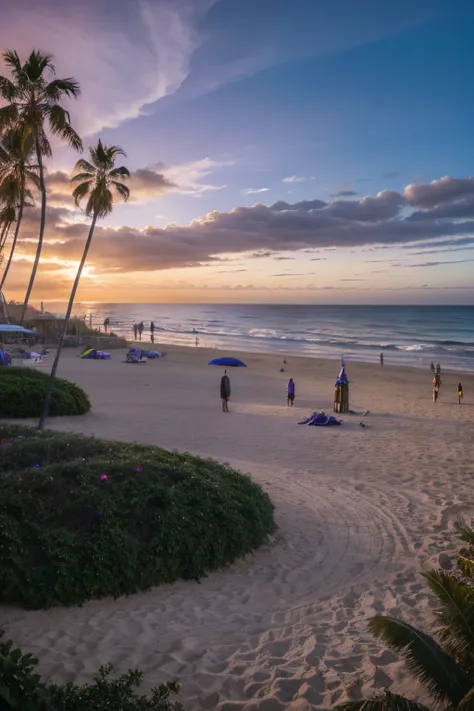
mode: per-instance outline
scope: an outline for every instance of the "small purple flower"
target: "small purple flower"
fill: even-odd
[[[108,479],[108,475],[105,473],[104,473],[100,475],[100,480],[102,481],[106,481]]]
[[[38,464],[39,463],[35,464],[35,468],[39,468],[41,466]]]
[[[137,471],[138,473],[143,471],[143,468],[140,466],[139,465],[136,469],[136,473]]]

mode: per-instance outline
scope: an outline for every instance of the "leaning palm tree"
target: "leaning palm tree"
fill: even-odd
[[[408,624],[392,617],[376,616],[370,621],[369,626],[372,632],[403,657],[410,672],[422,682],[434,702],[451,711],[472,711],[474,705],[474,530],[462,523],[458,527],[462,539],[467,545],[458,559],[459,576],[440,570],[427,571],[424,576],[441,606],[436,614],[435,636],[438,641]],[[429,711],[429,707],[386,690],[382,696],[342,704],[336,708],[342,711]]]
[[[124,152],[117,146],[104,146],[99,138],[97,146],[90,149],[90,162],[81,158],[76,164],[75,169],[76,173],[71,179],[72,184],[77,184],[73,191],[73,196],[76,206],[80,206],[81,202],[87,198],[85,214],[92,219],[84,250],[70,296],[62,330],[52,368],[47,391],[38,428],[43,429],[48,415],[56,373],[77,290],[92,241],[97,220],[105,217],[112,212],[114,204],[114,192],[125,201],[129,199],[130,190],[121,180],[127,179],[131,175],[126,167],[115,167],[115,162],[118,156],[125,156]]]
[[[17,128],[10,131],[3,139],[3,150],[0,154],[0,203],[2,207],[1,214],[8,227],[15,221],[15,230],[8,260],[0,281],[0,291],[1,291],[9,271],[16,246],[23,215],[25,205],[32,205],[33,197],[30,187],[40,189],[39,166],[31,163],[31,158],[34,147],[34,139],[32,131]],[[7,228],[4,241],[0,247],[4,248],[8,232]]]
[[[80,92],[79,85],[73,78],[59,79],[55,78],[55,70],[51,57],[34,49],[23,64],[16,51],[6,50],[3,54],[4,61],[11,71],[11,79],[0,75],[0,96],[7,104],[0,109],[0,135],[7,129],[18,126],[27,127],[33,132],[35,150],[38,164],[41,195],[41,212],[39,236],[36,254],[24,302],[21,320],[24,320],[34,284],[43,244],[46,216],[46,191],[43,158],[52,155],[51,145],[45,128],[48,122],[50,131],[76,150],[82,150],[82,141],[71,125],[69,113],[60,103],[66,98],[77,98]]]

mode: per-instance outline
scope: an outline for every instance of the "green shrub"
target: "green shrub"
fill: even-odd
[[[17,418],[40,417],[49,379],[49,375],[31,368],[15,367],[0,367],[0,417]],[[54,385],[49,415],[79,415],[87,413],[91,406],[87,394],[75,384],[65,380],[57,378]]]
[[[171,695],[179,692],[179,686],[176,681],[163,684],[153,689],[149,697],[135,693],[142,680],[142,673],[137,670],[130,670],[125,674],[117,678],[110,678],[113,670],[111,666],[101,667],[92,684],[78,686],[70,683],[66,685],[46,684],[34,670],[38,662],[32,655],[23,655],[20,649],[14,648],[11,641],[0,643],[0,711],[180,711],[181,705],[171,701]]]
[[[263,544],[274,530],[273,505],[261,488],[248,477],[215,462],[147,446],[106,441],[74,435],[45,432],[13,426],[0,426],[0,571],[0,602],[17,603],[36,608],[57,605],[81,604],[87,599],[128,594],[182,578],[197,580],[209,571],[219,569]]]

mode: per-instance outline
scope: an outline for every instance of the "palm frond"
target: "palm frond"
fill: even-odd
[[[50,127],[52,132],[60,137],[67,142],[70,146],[76,150],[81,151],[83,147],[82,141],[77,132],[71,127],[69,114],[63,107],[58,104],[54,104],[48,111],[48,116]]]
[[[76,162],[74,169],[76,171],[83,171],[91,173],[95,173],[95,168],[93,164],[86,160],[82,158]]]
[[[126,203],[128,201],[130,194],[130,189],[125,185],[124,184],[117,181],[112,181],[112,184],[123,199]]]
[[[37,82],[44,77],[43,76],[47,69],[53,75],[55,72],[55,68],[53,64],[51,55],[44,54],[39,50],[33,50],[28,57],[22,68],[22,74],[25,74],[28,78],[30,82]]]
[[[17,123],[19,116],[18,108],[16,104],[12,103],[13,104],[8,104],[0,108],[0,133],[3,133],[4,130],[8,130]]]
[[[15,50],[8,50],[8,49],[3,52],[3,56],[4,62],[10,69],[12,73],[15,78],[22,73],[22,66],[21,61],[18,54]]]
[[[369,627],[373,634],[382,639],[394,650],[402,654],[410,671],[421,681],[436,700],[457,704],[469,690],[471,685],[468,677],[458,664],[429,636],[404,622],[390,617],[376,616],[369,622]]]
[[[92,185],[92,181],[88,181],[80,184],[76,186],[72,194],[76,205],[79,206],[81,201],[89,194]]]
[[[94,172],[81,172],[83,173],[78,173],[72,176],[69,180],[69,182],[73,183],[74,182],[80,182],[86,180],[92,180],[94,177]]]
[[[445,648],[450,654],[465,661],[474,660],[474,597],[472,587],[462,584],[452,575],[442,570],[431,570],[423,574],[435,594],[441,602],[441,609],[437,615],[440,625],[438,635]]]
[[[336,706],[335,709],[338,711],[429,711],[428,707],[422,704],[410,700],[397,694],[392,693],[386,690],[383,695],[368,699],[346,702]]]
[[[44,95],[51,101],[55,103],[59,102],[64,96],[71,98],[77,98],[80,94],[80,87],[78,82],[73,78],[65,78],[63,79],[55,79],[45,86],[44,91]]]
[[[123,166],[120,167],[116,168],[115,168],[109,171],[109,175],[108,173],[109,178],[113,179],[120,178],[128,178],[130,177],[130,173],[128,169]]]
[[[99,218],[103,218],[112,212],[113,208],[113,196],[111,190],[98,184],[94,188],[91,193],[91,195],[86,208],[86,214],[90,216],[95,215]]]
[[[5,101],[11,102],[15,100],[18,96],[18,92],[17,88],[14,83],[4,76],[0,76],[0,94]]]
[[[470,579],[474,579],[474,560],[470,559],[465,556],[460,555],[457,560],[458,567],[464,576],[465,577]]]

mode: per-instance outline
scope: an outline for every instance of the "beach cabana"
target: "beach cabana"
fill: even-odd
[[[240,360],[236,358],[230,357],[219,357],[221,358],[216,358],[210,361],[207,365],[212,365],[230,367],[247,367],[245,363]]]
[[[345,413],[349,411],[349,382],[345,370],[345,365],[342,365],[340,372],[335,384],[334,397],[334,412],[341,413]]]

